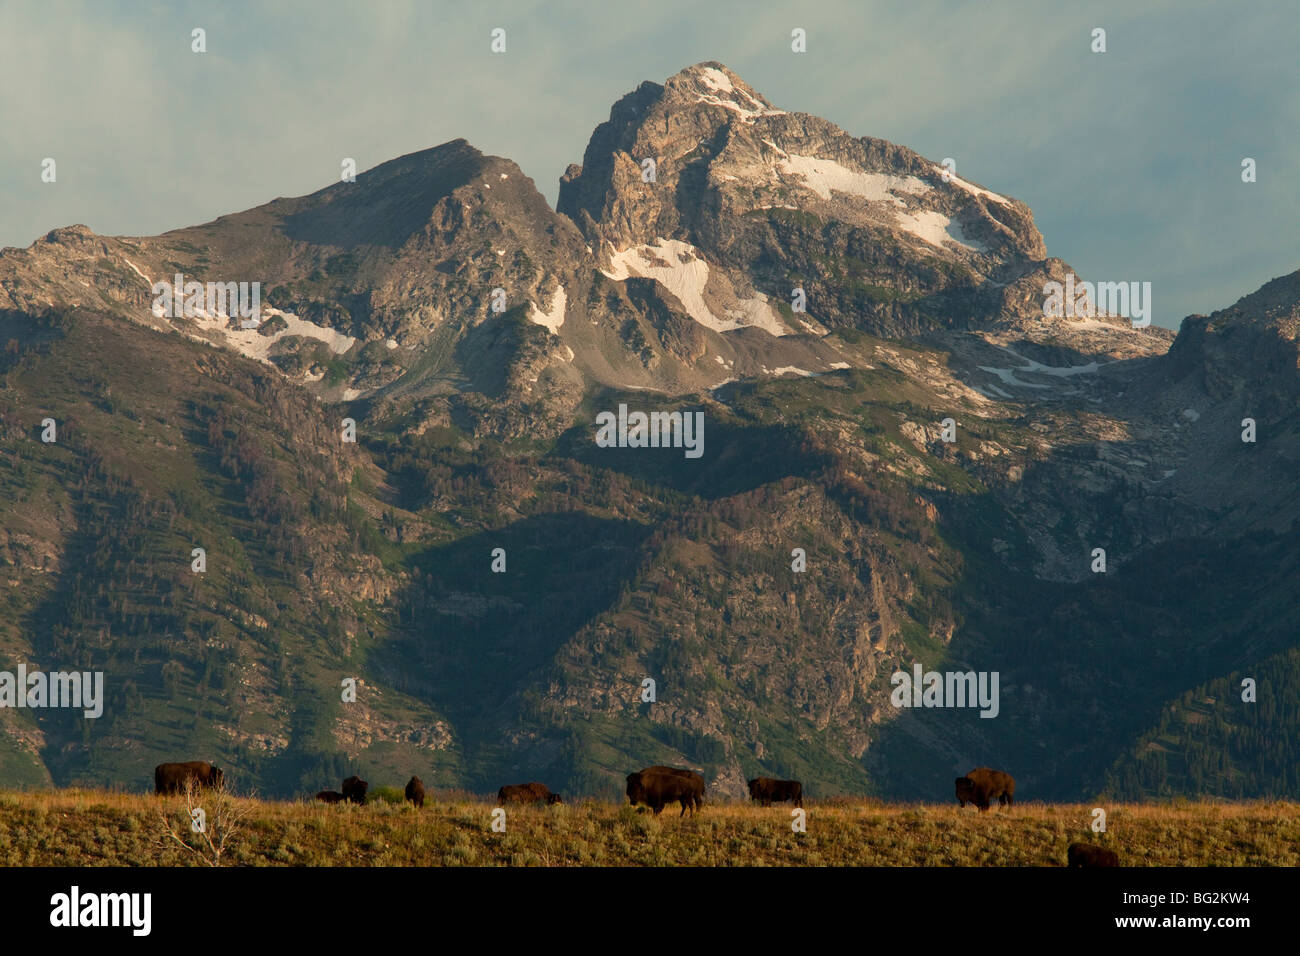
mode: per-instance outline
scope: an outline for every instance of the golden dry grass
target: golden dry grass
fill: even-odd
[[[626,807],[588,801],[563,807],[508,807],[506,833],[491,832],[492,802],[459,799],[447,803],[434,794],[423,810],[381,803],[359,806],[241,800],[248,811],[241,829],[231,835],[225,865],[383,866],[734,865],[1047,866],[1064,864],[1067,845],[1080,839],[1114,848],[1126,866],[1295,866],[1300,863],[1300,805],[1280,802],[1108,805],[1105,834],[1090,832],[1092,805],[1024,804],[983,814],[954,806],[859,803],[807,804],[807,834],[792,833],[790,808],[732,804],[708,804],[696,818],[679,819],[673,807],[658,817]],[[0,792],[0,866],[200,865],[204,862],[166,838],[160,810],[184,833],[189,828],[184,799],[95,791]]]

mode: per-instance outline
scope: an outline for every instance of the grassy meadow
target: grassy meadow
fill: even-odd
[[[956,806],[857,802],[807,803],[807,833],[792,833],[790,807],[763,808],[745,803],[707,804],[696,818],[679,818],[675,806],[656,818],[647,811],[592,801],[553,807],[508,807],[504,834],[490,829],[494,802],[463,795],[433,797],[422,810],[378,799],[362,806],[204,797],[207,838],[191,832],[186,799],[91,790],[0,792],[0,866],[209,866],[220,847],[220,865],[289,866],[785,866],[1063,866],[1069,843],[1084,839],[1116,850],[1125,866],[1300,866],[1300,805],[1282,802],[1131,804],[1108,805],[1106,834],[1090,832],[1092,805],[1024,804],[983,814]]]

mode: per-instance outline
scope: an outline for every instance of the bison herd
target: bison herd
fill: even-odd
[[[328,804],[347,802],[359,804],[365,803],[368,786],[367,782],[354,775],[344,780],[341,785],[341,791],[327,790],[320,791],[315,795],[315,799]]]
[[[690,811],[693,816],[704,804],[705,782],[701,774],[692,770],[655,765],[627,775],[626,794],[632,806],[646,805],[658,816],[667,804],[680,803],[680,818]],[[1014,804],[1015,780],[1006,772],[979,766],[956,780],[956,796],[961,807],[969,803],[986,812],[995,798],[1003,807]],[[224,771],[205,761],[160,764],[154,769],[155,792],[160,795],[183,793],[190,788],[221,790],[224,786]],[[802,784],[798,781],[759,777],[747,781],[750,800],[765,806],[789,801],[794,807],[802,807]],[[539,782],[504,785],[498,790],[498,804],[562,805],[562,797]],[[1074,843],[1067,850],[1068,867],[1116,867],[1120,865],[1116,852],[1088,843]],[[369,783],[354,775],[342,781],[340,791],[320,790],[314,799],[326,803],[365,803]],[[404,790],[405,799],[418,809],[424,806],[425,788],[419,776],[412,776]]]

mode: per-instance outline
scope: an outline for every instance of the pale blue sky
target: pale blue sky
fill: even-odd
[[[355,156],[360,169],[458,137],[519,163],[553,204],[565,165],[580,161],[590,132],[622,93],[704,59],[724,62],[779,107],[819,114],[854,134],[887,138],[937,160],[952,155],[960,175],[1030,204],[1051,254],[1065,258],[1085,279],[1152,281],[1155,323],[1174,327],[1186,313],[1223,307],[1273,277],[1300,269],[1300,85],[1294,44],[1300,35],[1300,3],[1094,2],[725,2],[721,0],[442,2],[283,0],[273,3],[73,3],[54,0],[4,0],[0,22],[0,245],[25,245],[54,227],[81,222],[104,234],[151,235],[336,182],[342,156]],[[508,30],[508,53],[492,55],[488,35],[496,25]],[[1247,155],[1258,160],[1259,182],[1242,184],[1239,163]],[[808,33],[808,53],[790,53],[789,31],[797,25]],[[58,183],[40,182],[40,161],[49,155],[58,162]],[[190,53],[192,28],[206,28],[208,53]],[[1108,52],[1090,52],[1091,29],[1107,29]]]

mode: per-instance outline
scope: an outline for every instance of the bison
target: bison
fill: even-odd
[[[222,770],[205,761],[193,761],[181,763],[160,763],[155,769],[155,788],[157,794],[181,793],[185,791],[188,784],[193,783],[197,788],[220,789],[224,787],[224,775]]]
[[[665,805],[676,800],[682,807],[680,816],[684,816],[688,808],[694,813],[703,803],[705,785],[703,777],[694,771],[658,766],[653,766],[627,776],[627,795],[633,806],[640,803],[651,807],[655,815],[661,813]]]
[[[1117,853],[1096,845],[1082,842],[1077,842],[1070,845],[1067,852],[1067,867],[1116,867],[1120,865]]]
[[[988,811],[992,799],[996,797],[1002,805],[1013,805],[1015,785],[1014,779],[1008,773],[984,767],[971,770],[966,776],[956,778],[956,795],[962,808],[968,802],[973,803],[982,811]]]
[[[562,804],[562,799],[560,795],[549,790],[546,785],[534,782],[517,785],[503,785],[498,792],[498,800],[500,804],[513,802],[527,804],[545,803],[549,805]]]
[[[698,785],[694,792],[693,802],[697,807],[702,805],[705,786],[703,777],[698,772],[688,769],[676,768],[660,765],[656,765],[643,769],[640,773],[655,773],[675,775],[694,782]]]
[[[418,776],[413,776],[406,785],[405,790],[405,799],[410,802],[418,809],[423,807],[425,794],[423,783]]]
[[[332,790],[325,790],[317,793],[315,799],[328,804],[333,804],[341,802],[344,800],[343,794]]]
[[[792,801],[793,806],[802,807],[802,787],[800,781],[759,777],[748,781],[748,788],[751,800],[760,802],[765,808],[775,802]]]
[[[365,804],[368,783],[355,775],[345,779],[342,783],[342,795],[345,800],[357,804]]]

